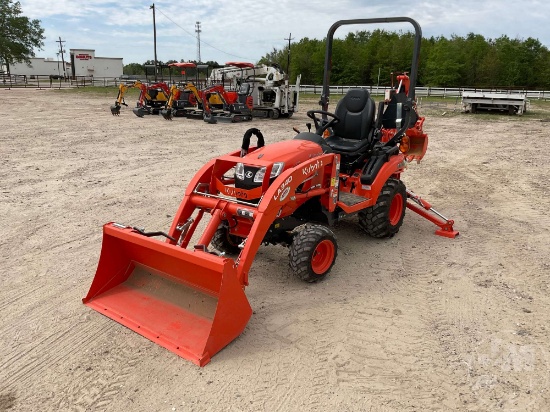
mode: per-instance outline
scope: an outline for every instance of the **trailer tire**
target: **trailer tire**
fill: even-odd
[[[289,250],[289,264],[292,271],[297,277],[304,281],[312,283],[324,279],[331,269],[335,262],[337,255],[337,242],[334,234],[330,229],[322,225],[309,225],[309,224],[295,229],[293,241]]]
[[[378,197],[376,204],[359,213],[359,224],[366,233],[373,237],[377,238],[392,237],[398,232],[402,224],[405,215],[407,198],[405,185],[401,180],[390,178],[385,183]]]
[[[230,234],[227,226],[222,224],[218,228],[212,238],[211,243],[214,248],[229,255],[236,255],[240,253],[239,245],[241,242],[239,237]]]

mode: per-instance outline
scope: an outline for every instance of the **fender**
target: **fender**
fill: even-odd
[[[405,157],[402,153],[391,157],[381,168],[374,180],[370,186],[371,194],[371,201],[374,206],[380,193],[384,185],[389,178],[395,175],[399,175],[404,169],[405,161]]]

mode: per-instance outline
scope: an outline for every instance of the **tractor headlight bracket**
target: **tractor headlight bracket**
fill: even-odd
[[[284,168],[284,162],[276,162],[278,163],[274,163],[270,174],[270,179],[272,179],[280,175]],[[265,175],[266,169],[265,165],[259,169],[256,173],[253,180],[256,183],[262,183]]]

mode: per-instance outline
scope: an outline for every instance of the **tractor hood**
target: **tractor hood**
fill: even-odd
[[[318,144],[311,141],[294,139],[294,140],[278,142],[262,147],[243,157],[243,163],[246,163],[246,159],[262,159],[263,161],[282,162],[285,164],[284,169],[295,166],[314,157],[322,155],[323,151],[322,147]]]
[[[257,166],[255,160],[260,160],[263,162],[273,162],[273,168],[270,177],[270,183],[285,170],[296,166],[313,158],[323,154],[323,149],[321,145],[315,142],[296,138],[293,140],[280,142],[261,147],[248,154],[242,158],[242,163],[237,164],[235,175],[235,187],[248,190],[262,185],[264,174],[267,168]],[[248,165],[247,160],[250,162]]]

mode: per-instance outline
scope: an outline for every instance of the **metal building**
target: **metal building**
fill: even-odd
[[[99,57],[95,57],[95,50],[91,49],[69,49],[70,56],[68,61],[55,60],[51,58],[30,58],[31,64],[29,67],[24,63],[17,63],[10,65],[10,71],[12,75],[43,76],[45,75],[72,78],[80,77],[97,78],[119,78],[123,73],[123,58]]]

